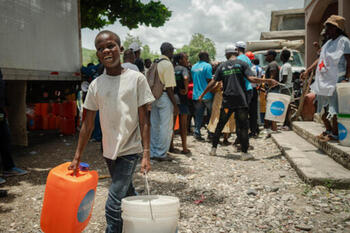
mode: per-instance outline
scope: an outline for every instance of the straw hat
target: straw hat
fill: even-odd
[[[345,18],[341,16],[337,15],[331,15],[326,21],[324,24],[325,25],[327,24],[331,24],[335,26],[343,31],[345,31]]]

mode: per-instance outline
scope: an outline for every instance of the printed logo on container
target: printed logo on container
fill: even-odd
[[[339,139],[340,141],[344,140],[347,136],[347,130],[343,124],[339,123],[338,124],[338,129]]]
[[[280,101],[276,101],[272,103],[270,107],[270,112],[271,110],[272,115],[276,116],[280,116],[284,113],[285,107],[284,103]]]
[[[94,199],[95,195],[95,191],[92,189],[89,191],[88,191],[81,203],[80,203],[77,216],[79,222],[83,223],[88,217],[92,209]]]

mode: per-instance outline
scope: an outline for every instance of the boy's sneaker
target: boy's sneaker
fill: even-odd
[[[213,147],[211,150],[209,155],[212,156],[216,156],[216,150],[218,149]]]
[[[4,177],[15,176],[19,176],[24,175],[28,173],[27,171],[16,167],[14,167],[9,170],[5,170],[3,171],[3,175]]]
[[[0,184],[4,184],[6,181],[6,180],[0,177]]]
[[[254,158],[250,153],[246,153],[242,152],[241,155],[241,160],[245,161],[249,160],[253,160]]]

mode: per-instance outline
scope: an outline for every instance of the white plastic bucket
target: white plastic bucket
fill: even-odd
[[[291,96],[277,93],[268,93],[267,99],[266,108],[265,120],[267,120],[284,123],[286,115],[288,108],[288,106],[291,100]]]
[[[339,113],[344,114],[350,114],[350,83],[339,83],[335,86],[337,87],[337,92],[339,109]]]
[[[341,145],[350,147],[350,114],[338,114],[338,131],[339,141]]]
[[[123,233],[175,233],[177,228],[179,216],[179,210],[180,206],[178,198],[169,196],[153,195],[148,196],[136,196],[124,198],[121,205],[122,210],[123,228]]]

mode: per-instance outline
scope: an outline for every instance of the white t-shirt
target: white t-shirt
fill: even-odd
[[[257,78],[261,78],[263,74],[263,70],[260,66],[254,65],[251,67],[251,69],[255,77],[256,76]],[[256,83],[251,83],[252,87],[255,87],[253,88],[257,87],[257,84]]]
[[[127,68],[132,70],[140,72],[139,71],[139,70],[137,66],[136,65],[129,62],[126,62],[121,65],[121,66],[126,69]]]
[[[292,71],[292,67],[290,63],[287,62],[283,64],[280,69],[279,76],[279,82],[282,82],[283,78],[283,76],[287,75],[287,80],[285,84],[287,88],[289,88],[293,87],[292,82],[292,78],[293,74]]]
[[[153,102],[154,98],[145,77],[142,73],[128,69],[120,75],[116,76],[110,76],[104,73],[91,82],[84,104],[84,108],[94,111],[99,110],[101,127],[103,136],[102,140],[103,146],[103,153],[104,157],[114,160],[120,156],[141,153],[142,151],[141,137],[139,125],[138,108],[144,104]]]

